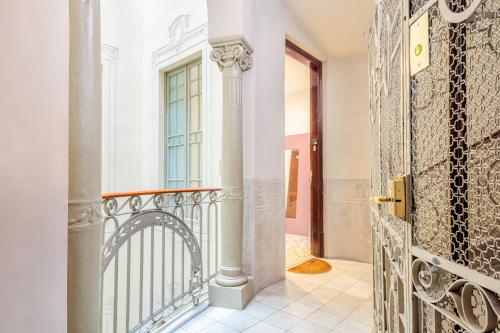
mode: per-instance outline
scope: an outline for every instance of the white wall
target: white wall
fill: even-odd
[[[368,201],[370,181],[369,148],[369,104],[368,81],[368,58],[366,54],[350,58],[329,58],[327,62],[327,84],[325,92],[327,100],[324,116],[324,217],[325,239],[325,255],[329,257],[350,259],[367,262],[371,262],[371,232],[369,216],[369,205]]]
[[[2,226],[0,235],[0,319],[2,332],[34,332],[51,333],[66,332],[67,214],[68,162],[68,79],[69,39],[68,2],[54,0],[0,1],[0,73],[0,126],[2,154],[0,161],[0,219]]]
[[[142,51],[143,47],[142,40],[142,1],[134,0],[101,0],[101,40],[103,44],[117,49],[115,80],[115,110],[110,110],[116,114],[111,119],[114,123],[114,134],[106,124],[106,104],[103,105],[103,142],[116,142],[112,147],[103,147],[103,151],[115,156],[113,161],[109,161],[113,157],[103,156],[103,164],[110,163],[109,174],[103,171],[103,191],[124,191],[139,190],[143,188],[142,179],[142,97]],[[113,134],[114,138],[106,139]],[[114,180],[108,183],[108,178]]]
[[[166,73],[181,64],[185,64],[187,59],[202,58],[202,107],[203,141],[202,147],[203,161],[202,169],[203,187],[216,187],[220,185],[219,167],[221,139],[221,133],[217,129],[221,123],[222,103],[222,76],[215,62],[211,61],[209,57],[211,49],[208,43],[207,12],[206,0],[143,0],[143,112],[142,116],[143,132],[143,185],[147,188],[162,188],[166,185],[163,177],[165,169],[164,163],[165,157],[164,137],[162,137],[164,120],[162,116],[165,110],[164,101],[164,86],[162,79]],[[182,17],[187,17],[186,27],[179,30],[180,36],[171,36],[170,33]],[[153,54],[162,54],[157,59],[152,61]]]
[[[282,279],[285,275],[284,212],[284,174],[285,96],[284,82],[285,74],[285,40],[287,36],[293,41],[318,58],[323,59],[321,50],[296,18],[280,0],[255,0],[252,10],[253,28],[251,42],[255,50],[253,68],[244,74],[243,90],[244,154],[245,200],[244,245],[244,263],[246,272],[254,276],[256,291]]]
[[[142,13],[144,25],[143,35],[145,56],[149,64],[151,64],[151,53],[168,43],[170,41],[169,28],[173,21],[180,15],[190,15],[189,24],[191,28],[201,25],[207,22],[206,0],[142,0],[143,6],[143,11]]]
[[[264,161],[273,161],[277,155],[283,155],[282,146],[273,145],[284,140],[284,104],[285,100],[284,85],[285,41],[287,37],[312,54],[320,59],[324,58],[320,49],[298,20],[281,1],[256,0],[255,48],[257,51],[254,56],[255,64],[254,68],[255,80],[255,118],[259,126],[254,148],[260,151],[258,158]],[[256,163],[255,178],[265,178],[282,179],[283,175],[281,163]],[[261,151],[261,147],[268,145],[273,143],[269,149]]]
[[[116,48],[118,55],[116,59],[116,92],[115,96],[116,106],[115,116],[110,118],[103,114],[103,168],[103,186],[105,191],[124,191],[165,188],[165,182],[163,178],[165,171],[164,122],[164,91],[163,75],[183,63],[187,59],[202,58],[203,76],[203,150],[205,164],[203,171],[204,186],[218,186],[220,182],[219,168],[220,150],[220,132],[215,129],[221,122],[220,116],[222,99],[221,76],[216,64],[209,59],[206,0],[101,0],[102,44]],[[187,17],[185,27],[172,35],[173,27],[181,17]],[[104,114],[106,111],[107,99],[105,95],[103,106]],[[106,190],[106,184],[114,183],[110,188]],[[162,54],[158,58],[152,59],[156,54]],[[115,141],[115,146],[109,143]],[[107,176],[105,170],[110,170]]]
[[[352,58],[329,58],[327,62],[327,77],[328,83],[326,92],[327,98],[327,106],[325,112],[325,148],[324,157],[326,169],[325,174],[326,179],[336,178],[345,179],[366,179],[370,178],[369,153],[369,114],[368,73],[368,58],[366,53]]]
[[[255,6],[255,0],[219,0],[215,1],[211,0],[205,0],[208,5],[208,15],[210,18],[210,22],[209,39],[217,38],[227,36],[244,35],[247,40],[253,43]],[[220,16],[223,15],[224,19]]]

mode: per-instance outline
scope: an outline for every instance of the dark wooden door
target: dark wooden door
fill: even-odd
[[[310,138],[311,140],[310,145],[311,185],[310,189],[311,201],[311,252],[313,256],[324,257],[323,207],[323,190],[322,147],[322,62],[303,50],[293,43],[287,40],[286,43],[286,54],[293,57],[306,65],[310,68]]]

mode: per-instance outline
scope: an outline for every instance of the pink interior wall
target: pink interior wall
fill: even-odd
[[[310,187],[309,181],[310,167],[310,149],[309,145],[310,139],[310,134],[304,134],[285,136],[285,150],[299,150],[298,186],[296,219],[285,218],[286,229],[286,233],[305,235],[309,236],[310,232]]]

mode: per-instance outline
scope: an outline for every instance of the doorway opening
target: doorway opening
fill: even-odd
[[[322,190],[322,157],[321,130],[322,126],[321,89],[321,62],[291,42],[287,40],[285,58],[285,137],[284,141],[285,161],[285,214],[286,266],[289,267],[314,257],[323,257],[324,253],[323,237]]]

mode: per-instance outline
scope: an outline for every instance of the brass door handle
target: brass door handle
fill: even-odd
[[[375,196],[370,198],[370,201],[374,202],[378,204],[387,204],[388,208],[387,213],[406,221],[406,184],[407,184],[405,176],[401,176],[393,179],[388,180],[387,192],[388,196]]]
[[[379,204],[391,202],[395,202],[396,200],[394,198],[386,196],[374,196],[376,197],[371,197],[370,200],[371,201]]]

